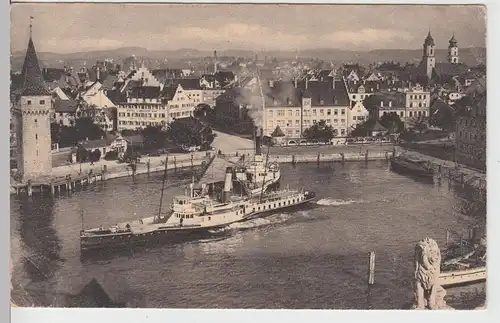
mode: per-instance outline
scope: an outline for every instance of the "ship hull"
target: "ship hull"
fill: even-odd
[[[165,229],[160,229],[145,233],[135,233],[129,232],[125,233],[113,234],[102,236],[80,236],[80,247],[82,252],[87,252],[99,249],[106,249],[129,248],[146,245],[164,244],[171,243],[182,242],[213,237],[215,235],[214,230],[224,228],[234,223],[244,222],[249,220],[268,216],[277,212],[304,207],[315,199],[314,194],[297,203],[250,213],[237,220],[218,225],[201,227],[172,227]]]
[[[410,163],[410,162],[395,160],[396,159],[391,159],[390,163],[391,167],[392,170],[396,172],[405,174],[428,178],[433,178],[434,174],[435,173],[431,170],[425,168],[420,165]]]

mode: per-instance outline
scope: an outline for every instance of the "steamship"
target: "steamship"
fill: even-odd
[[[160,199],[160,209],[157,215],[149,217],[121,223],[107,227],[102,227],[85,230],[81,230],[80,237],[81,251],[96,249],[133,246],[139,244],[181,240],[210,234],[214,230],[226,227],[231,224],[269,215],[276,211],[300,206],[308,203],[315,199],[315,193],[309,191],[285,189],[272,191],[267,191],[268,186],[279,181],[279,167],[277,175],[266,175],[269,165],[258,158],[263,155],[258,150],[253,161],[262,173],[256,172],[257,180],[262,180],[265,185],[258,187],[251,186],[256,180],[244,181],[241,175],[249,172],[238,171],[229,166],[226,169],[222,192],[218,192],[217,185],[202,185],[201,189],[195,188],[194,182],[190,184],[189,192],[173,198],[172,204],[164,214],[161,210],[166,174],[165,170]],[[234,183],[243,184],[246,189],[246,194],[234,194]],[[260,142],[256,139],[256,147],[260,147]]]

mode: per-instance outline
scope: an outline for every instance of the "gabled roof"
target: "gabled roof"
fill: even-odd
[[[100,139],[86,141],[86,140],[79,143],[82,147],[86,149],[97,148],[106,147],[110,145],[117,137],[116,135],[107,135]]]
[[[54,102],[54,111],[57,113],[75,113],[77,110],[78,106],[78,102],[75,100],[67,100],[55,99]]]
[[[136,87],[132,89],[131,90],[128,95],[129,97],[134,98],[151,99],[160,97],[160,87],[148,86],[142,86],[140,87]]]
[[[386,131],[388,130],[382,125],[381,125],[379,121],[378,120],[370,126],[368,130],[377,132]]]
[[[439,111],[448,110],[453,112],[456,110],[440,98],[436,98],[432,103],[430,107],[430,110],[434,112],[432,113],[436,113]]]
[[[32,38],[30,36],[29,40],[26,54],[25,59],[22,70],[22,82],[21,87],[19,90],[19,94],[23,96],[50,96],[50,93],[46,84],[44,80],[40,69],[38,60],[35,48]]]
[[[201,90],[200,82],[198,78],[184,78],[180,79],[175,79],[172,84],[175,85],[181,85],[181,87],[185,90]]]
[[[161,93],[164,99],[167,100],[172,100],[174,97],[177,90],[177,86],[174,87],[170,86],[168,87],[164,87]]]

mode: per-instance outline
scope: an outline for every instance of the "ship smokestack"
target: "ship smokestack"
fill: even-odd
[[[232,169],[231,167],[227,167],[226,170],[224,186],[223,197],[223,202],[229,202],[230,195],[232,190]]]
[[[261,155],[261,147],[262,133],[259,135],[257,126],[256,128],[255,126],[254,134],[255,146],[255,155]],[[260,130],[262,131],[262,129]]]

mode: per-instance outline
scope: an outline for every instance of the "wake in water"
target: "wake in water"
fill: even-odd
[[[349,200],[336,199],[328,198],[323,198],[325,199],[321,199],[316,202],[317,205],[334,206],[348,205],[350,204],[359,203],[363,203],[366,201],[360,200],[353,200],[349,199]]]

